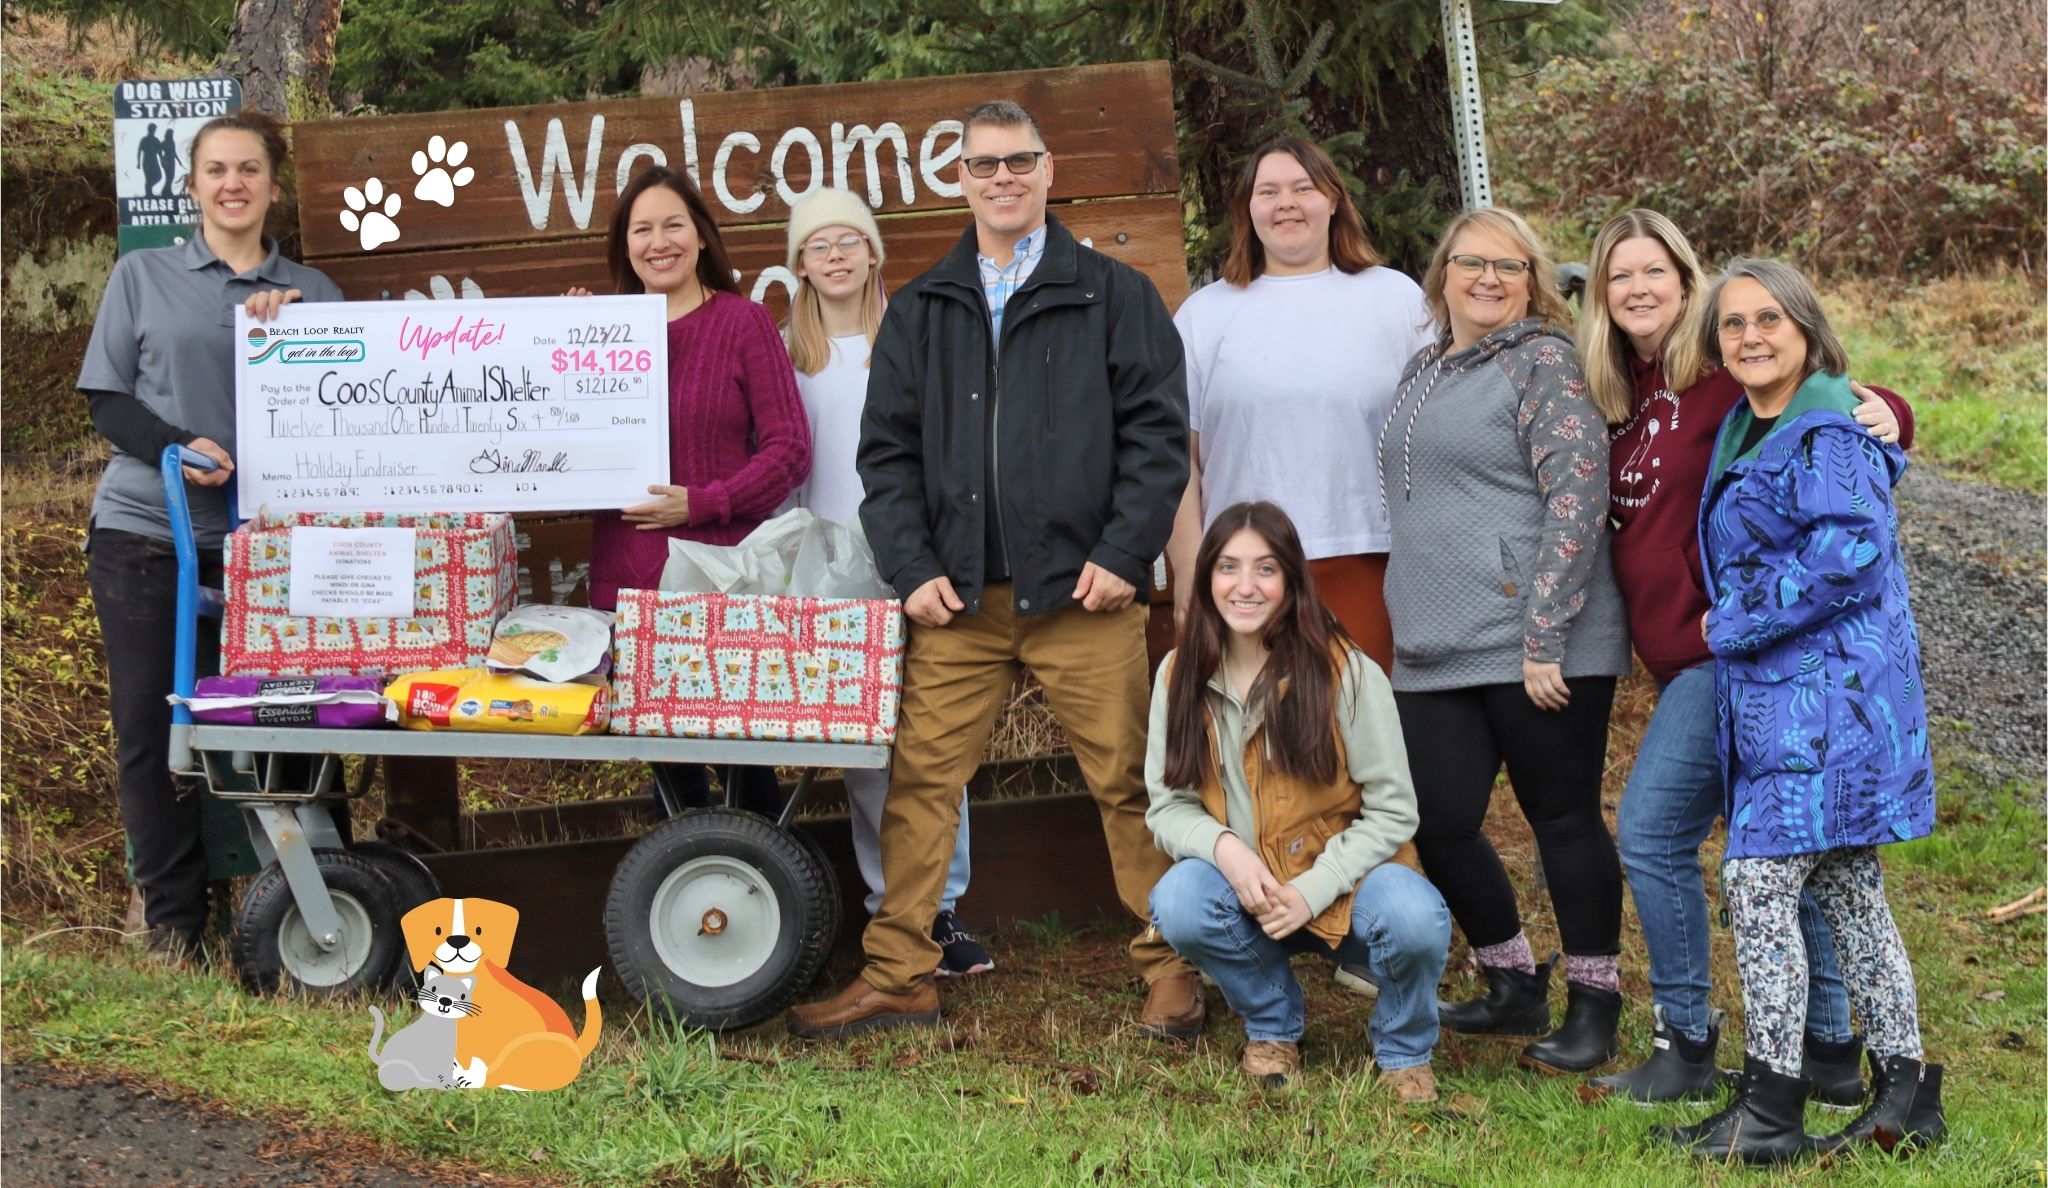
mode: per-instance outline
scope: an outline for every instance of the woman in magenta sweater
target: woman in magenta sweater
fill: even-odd
[[[716,224],[695,185],[681,172],[655,166],[639,172],[620,195],[610,228],[607,256],[616,293],[660,293],[667,301],[671,482],[648,487],[652,500],[614,512],[600,512],[594,517],[589,600],[599,609],[614,609],[619,588],[655,588],[667,559],[670,538],[734,545],[777,510],[810,473],[811,448],[807,421],[783,340],[769,311],[740,293]]]
[[[769,311],[739,293],[725,247],[707,206],[687,174],[653,166],[638,173],[621,193],[610,227],[607,257],[617,293],[660,293],[666,298],[669,383],[670,483],[649,486],[650,501],[594,516],[591,547],[590,604],[614,610],[620,588],[656,589],[674,538],[727,546],[737,543],[777,510],[810,473],[811,445],[808,424],[784,341]],[[779,791],[770,768],[728,769],[725,782],[742,807],[771,814],[779,807]],[[702,768],[681,764],[656,771],[671,808],[709,800]]]
[[[1611,220],[1596,237],[1578,337],[1585,379],[1610,428],[1610,545],[1635,650],[1661,690],[1620,805],[1617,833],[1622,862],[1643,929],[1653,990],[1656,1042],[1650,1059],[1632,1070],[1595,1080],[1597,1087],[1644,1103],[1706,1097],[1720,1079],[1714,1057],[1723,1013],[1709,1008],[1709,912],[1697,853],[1722,810],[1724,783],[1718,753],[1713,659],[1699,629],[1708,601],[1697,539],[1699,509],[1716,433],[1744,392],[1728,373],[1705,359],[1698,326],[1705,316],[1702,269],[1688,241],[1665,216],[1635,209]],[[1826,926],[1809,900],[1802,906],[1810,974],[1806,1072],[1823,1104],[1854,1107],[1863,1091],[1842,977]],[[1897,396],[1860,389],[1857,418],[1887,442],[1910,434],[1911,412]]]

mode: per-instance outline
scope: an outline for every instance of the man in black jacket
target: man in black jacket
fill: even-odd
[[[1022,666],[1031,667],[1067,733],[1100,811],[1121,900],[1145,920],[1151,887],[1170,865],[1146,831],[1143,768],[1148,690],[1144,598],[1188,475],[1183,347],[1157,291],[1141,272],[1081,245],[1044,209],[1054,164],[1034,121],[1018,104],[1000,100],[977,106],[964,121],[959,178],[975,223],[946,258],[893,296],[873,351],[857,466],[867,492],[860,514],[879,566],[903,598],[910,631],[895,761],[881,828],[884,899],[864,934],[867,968],[835,998],[793,1009],[788,1026],[799,1035],[830,1036],[938,1021],[938,996],[931,980],[941,949],[930,936],[958,823],[959,788],[979,763],[990,731]],[[1204,1023],[1198,975],[1150,927],[1131,944],[1132,961],[1151,987],[1140,1024],[1147,1033],[1191,1038]]]

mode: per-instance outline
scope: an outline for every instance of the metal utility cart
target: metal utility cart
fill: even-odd
[[[431,871],[415,855],[387,844],[350,839],[344,804],[368,791],[375,761],[389,757],[573,760],[782,766],[804,770],[776,820],[730,806],[682,810],[659,777],[656,782],[670,817],[634,843],[612,877],[603,915],[606,944],[619,979],[633,995],[690,1025],[723,1028],[754,1024],[787,1005],[818,972],[840,926],[837,876],[822,854],[790,825],[819,768],[883,768],[890,762],[887,746],[842,743],[691,739],[599,735],[559,736],[195,724],[182,704],[173,709],[172,772],[199,778],[216,797],[241,807],[261,869],[242,898],[234,922],[233,957],[250,989],[348,995],[412,977],[398,921],[407,910],[442,894]],[[210,458],[173,446],[162,455],[162,472],[179,564],[174,692],[185,698],[195,691],[199,616],[222,613],[224,593],[203,588],[181,466],[212,469]],[[344,759],[364,760],[353,784],[344,780]]]

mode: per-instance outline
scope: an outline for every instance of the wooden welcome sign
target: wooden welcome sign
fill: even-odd
[[[638,167],[657,162],[691,173],[720,224],[743,290],[781,314],[796,283],[784,265],[787,207],[819,184],[841,185],[865,197],[877,215],[888,253],[886,280],[898,285],[935,264],[970,224],[957,179],[962,115],[978,101],[1010,97],[1032,110],[1057,161],[1052,207],[1075,236],[1147,273],[1171,307],[1188,294],[1172,93],[1165,63],[1084,68],[312,122],[295,129],[304,256],[354,299],[547,296],[579,285],[608,292],[605,237],[617,194]],[[378,828],[442,851],[428,857],[448,894],[504,897],[538,882],[556,888],[548,906],[568,923],[536,935],[584,940],[521,947],[528,977],[572,973],[604,957],[575,949],[596,944],[604,882],[589,875],[614,865],[626,842],[601,840],[465,852],[456,762],[442,759],[392,760],[384,765],[387,818]],[[1060,913],[1072,920],[1118,903],[1090,798],[1063,794],[976,809],[1005,845],[978,853],[976,885],[961,907],[976,923]],[[587,598],[588,520],[521,519],[521,600],[579,603]],[[827,842],[849,898],[845,919],[859,921],[859,881],[841,829],[817,831]],[[1170,600],[1156,596],[1150,641],[1155,658],[1172,640]]]
[[[619,190],[647,162],[689,171],[719,222],[743,290],[781,315],[797,282],[785,265],[787,208],[817,185],[839,185],[865,197],[877,212],[892,283],[902,283],[939,261],[970,223],[957,179],[962,115],[975,103],[1011,97],[1033,112],[1057,161],[1051,207],[1075,236],[1147,273],[1172,308],[1188,293],[1170,75],[1163,62],[925,79],[316,121],[294,130],[304,256],[355,300],[556,295],[576,285],[609,292],[605,236]],[[522,599],[580,603],[587,594],[587,521],[527,522],[521,524]],[[1154,653],[1172,638],[1169,620]]]
[[[1172,307],[1187,294],[1170,78],[1164,62],[942,78],[319,121],[296,128],[302,244],[307,261],[331,276],[351,299],[553,295],[577,285],[608,292],[604,238],[618,191],[649,162],[684,169],[697,182],[722,228],[744,291],[781,312],[797,282],[785,267],[785,221],[790,204],[820,185],[840,185],[866,198],[878,215],[888,254],[887,278],[900,284],[938,261],[968,224],[957,175],[962,115],[978,101],[1011,97],[1033,111],[1058,162],[1052,207],[1076,236],[1148,273]]]

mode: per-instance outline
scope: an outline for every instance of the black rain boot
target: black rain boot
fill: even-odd
[[[1438,1002],[1439,1022],[1443,1030],[1467,1034],[1541,1036],[1550,1031],[1548,985],[1552,968],[1559,959],[1556,954],[1538,966],[1533,974],[1505,968],[1481,966],[1489,985],[1488,993],[1482,998],[1459,1003]]]
[[[1818,1150],[1818,1141],[1803,1131],[1804,1106],[1810,1087],[1805,1079],[1777,1073],[1761,1060],[1747,1058],[1734,1098],[1723,1109],[1699,1123],[1683,1127],[1652,1127],[1651,1139],[1686,1150],[1696,1161],[1737,1161],[1751,1165],[1785,1163],[1809,1157]]]
[[[1705,1041],[1696,1044],[1666,1024],[1663,1006],[1652,1006],[1655,1023],[1652,1055],[1634,1069],[1590,1081],[1595,1088],[1640,1104],[1708,1100],[1718,1088],[1723,1077],[1714,1060],[1726,1014],[1718,1009],[1711,1012]]]
[[[1610,1061],[1618,1054],[1617,1031],[1623,1000],[1619,992],[1567,981],[1567,1005],[1564,1021],[1555,1032],[1525,1047],[1519,1057],[1520,1064],[1548,1073],[1559,1074],[1588,1072]]]
[[[1864,1104],[1866,1096],[1859,1059],[1865,1053],[1862,1036],[1852,1035],[1849,1040],[1836,1042],[1824,1041],[1807,1032],[1803,1041],[1802,1076],[1814,1083],[1813,1098],[1821,1107],[1838,1110],[1855,1110]]]
[[[1871,1104],[1840,1133],[1822,1141],[1831,1150],[1852,1143],[1871,1143],[1887,1153],[1902,1153],[1938,1144],[1945,1138],[1946,1126],[1941,1097],[1942,1066],[1900,1056],[1881,1058],[1871,1052],[1868,1057],[1872,1070]]]

